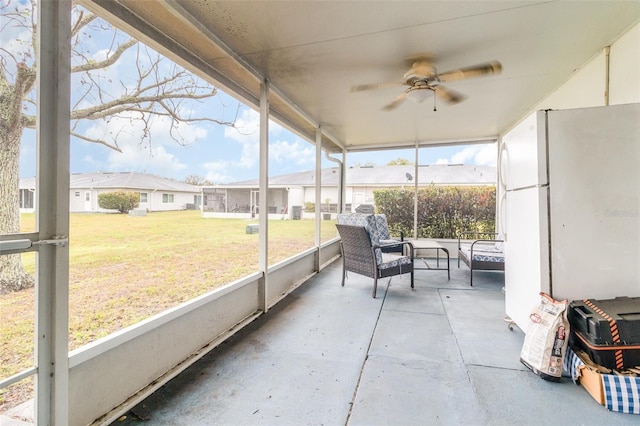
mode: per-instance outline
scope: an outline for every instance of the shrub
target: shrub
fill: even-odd
[[[418,189],[417,212],[417,238],[437,238],[456,239],[461,232],[494,232],[495,227],[496,201],[496,188],[492,186],[476,187],[458,187],[452,186],[440,187],[433,186]],[[374,197],[377,213],[384,213],[387,217],[391,234],[398,235],[402,232],[406,235],[412,235],[413,231],[414,203],[414,191],[409,189],[388,189],[374,191]]]
[[[315,212],[315,203],[311,202],[305,202],[304,205],[305,212],[309,213],[314,212]]]
[[[118,212],[126,214],[131,210],[139,206],[140,196],[139,198],[139,193],[135,192],[115,191],[117,192],[104,193],[98,195],[98,204],[100,208],[112,210],[117,210]]]

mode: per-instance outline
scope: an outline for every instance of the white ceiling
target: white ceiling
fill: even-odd
[[[83,4],[117,25],[250,104],[258,105],[261,79],[270,80],[270,111],[276,119],[314,142],[316,125],[323,129],[323,146],[332,151],[433,144],[489,140],[510,127],[580,68],[640,20],[640,1],[350,1],[228,1],[180,0],[151,1],[139,0],[82,0]],[[400,87],[353,93],[349,90],[353,85],[401,80],[407,68],[406,59],[417,54],[427,54],[435,58],[439,72],[493,60],[501,61],[503,68],[502,74],[449,83],[445,86],[468,97],[464,102],[454,105],[440,103],[434,112],[432,98],[420,104],[407,101],[391,112],[381,109],[405,89]]]

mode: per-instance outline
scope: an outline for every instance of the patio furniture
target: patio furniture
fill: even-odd
[[[470,268],[470,285],[473,286],[473,270],[491,270],[504,271],[505,260],[503,248],[504,241],[499,238],[499,234],[494,233],[462,232],[458,238],[458,269],[460,266],[460,259]],[[495,237],[492,239],[484,238],[480,238],[462,242],[463,237],[476,236],[491,236]]]
[[[403,254],[403,247],[400,243],[404,240],[404,236],[402,234],[400,240],[391,238],[385,214],[354,213],[350,214],[347,213],[337,214],[337,223],[341,224],[357,226],[363,226],[380,241],[381,250],[386,253],[396,253]]]
[[[448,279],[450,279],[450,257],[449,250],[436,241],[430,240],[425,240],[413,239],[411,241],[415,251],[414,259],[420,259],[425,265],[425,267],[414,266],[414,270],[447,270],[448,275]],[[426,256],[420,254],[421,251],[425,251],[427,250],[431,250],[435,251],[436,257],[436,268],[432,267],[428,264]],[[439,266],[440,260],[440,254],[441,250],[446,256],[447,260],[447,264],[446,268]]]
[[[372,298],[376,297],[378,279],[407,273],[411,273],[411,288],[414,288],[413,245],[407,240],[399,245],[407,245],[408,256],[391,253],[384,253],[381,249],[381,245],[376,235],[368,232],[366,227],[340,224],[336,224],[341,240],[341,246],[343,265],[343,272],[341,285],[344,286],[347,271],[369,277],[374,279],[374,284]]]
[[[356,213],[369,214],[373,214],[375,209],[374,205],[368,204],[362,204],[357,207],[356,207],[355,211]]]

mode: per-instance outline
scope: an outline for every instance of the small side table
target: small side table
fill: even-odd
[[[429,240],[411,240],[411,244],[412,243],[416,252],[415,258],[423,261],[426,267],[416,267],[414,264],[414,269],[419,270],[447,270],[448,276],[449,281],[450,279],[450,259],[449,250],[435,241]],[[429,265],[425,257],[419,255],[419,252],[426,250],[436,250],[436,267],[434,268]],[[446,268],[442,268],[439,266],[440,256],[440,251],[446,254],[447,260],[447,264]]]

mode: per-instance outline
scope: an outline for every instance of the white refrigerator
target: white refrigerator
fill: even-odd
[[[552,111],[537,111],[501,138],[500,175],[505,189],[500,208],[500,214],[505,241],[505,313],[524,331],[532,308],[539,302],[539,292],[544,291],[556,299],[580,300],[585,298],[606,299],[622,296],[640,297],[640,104],[621,105]]]

